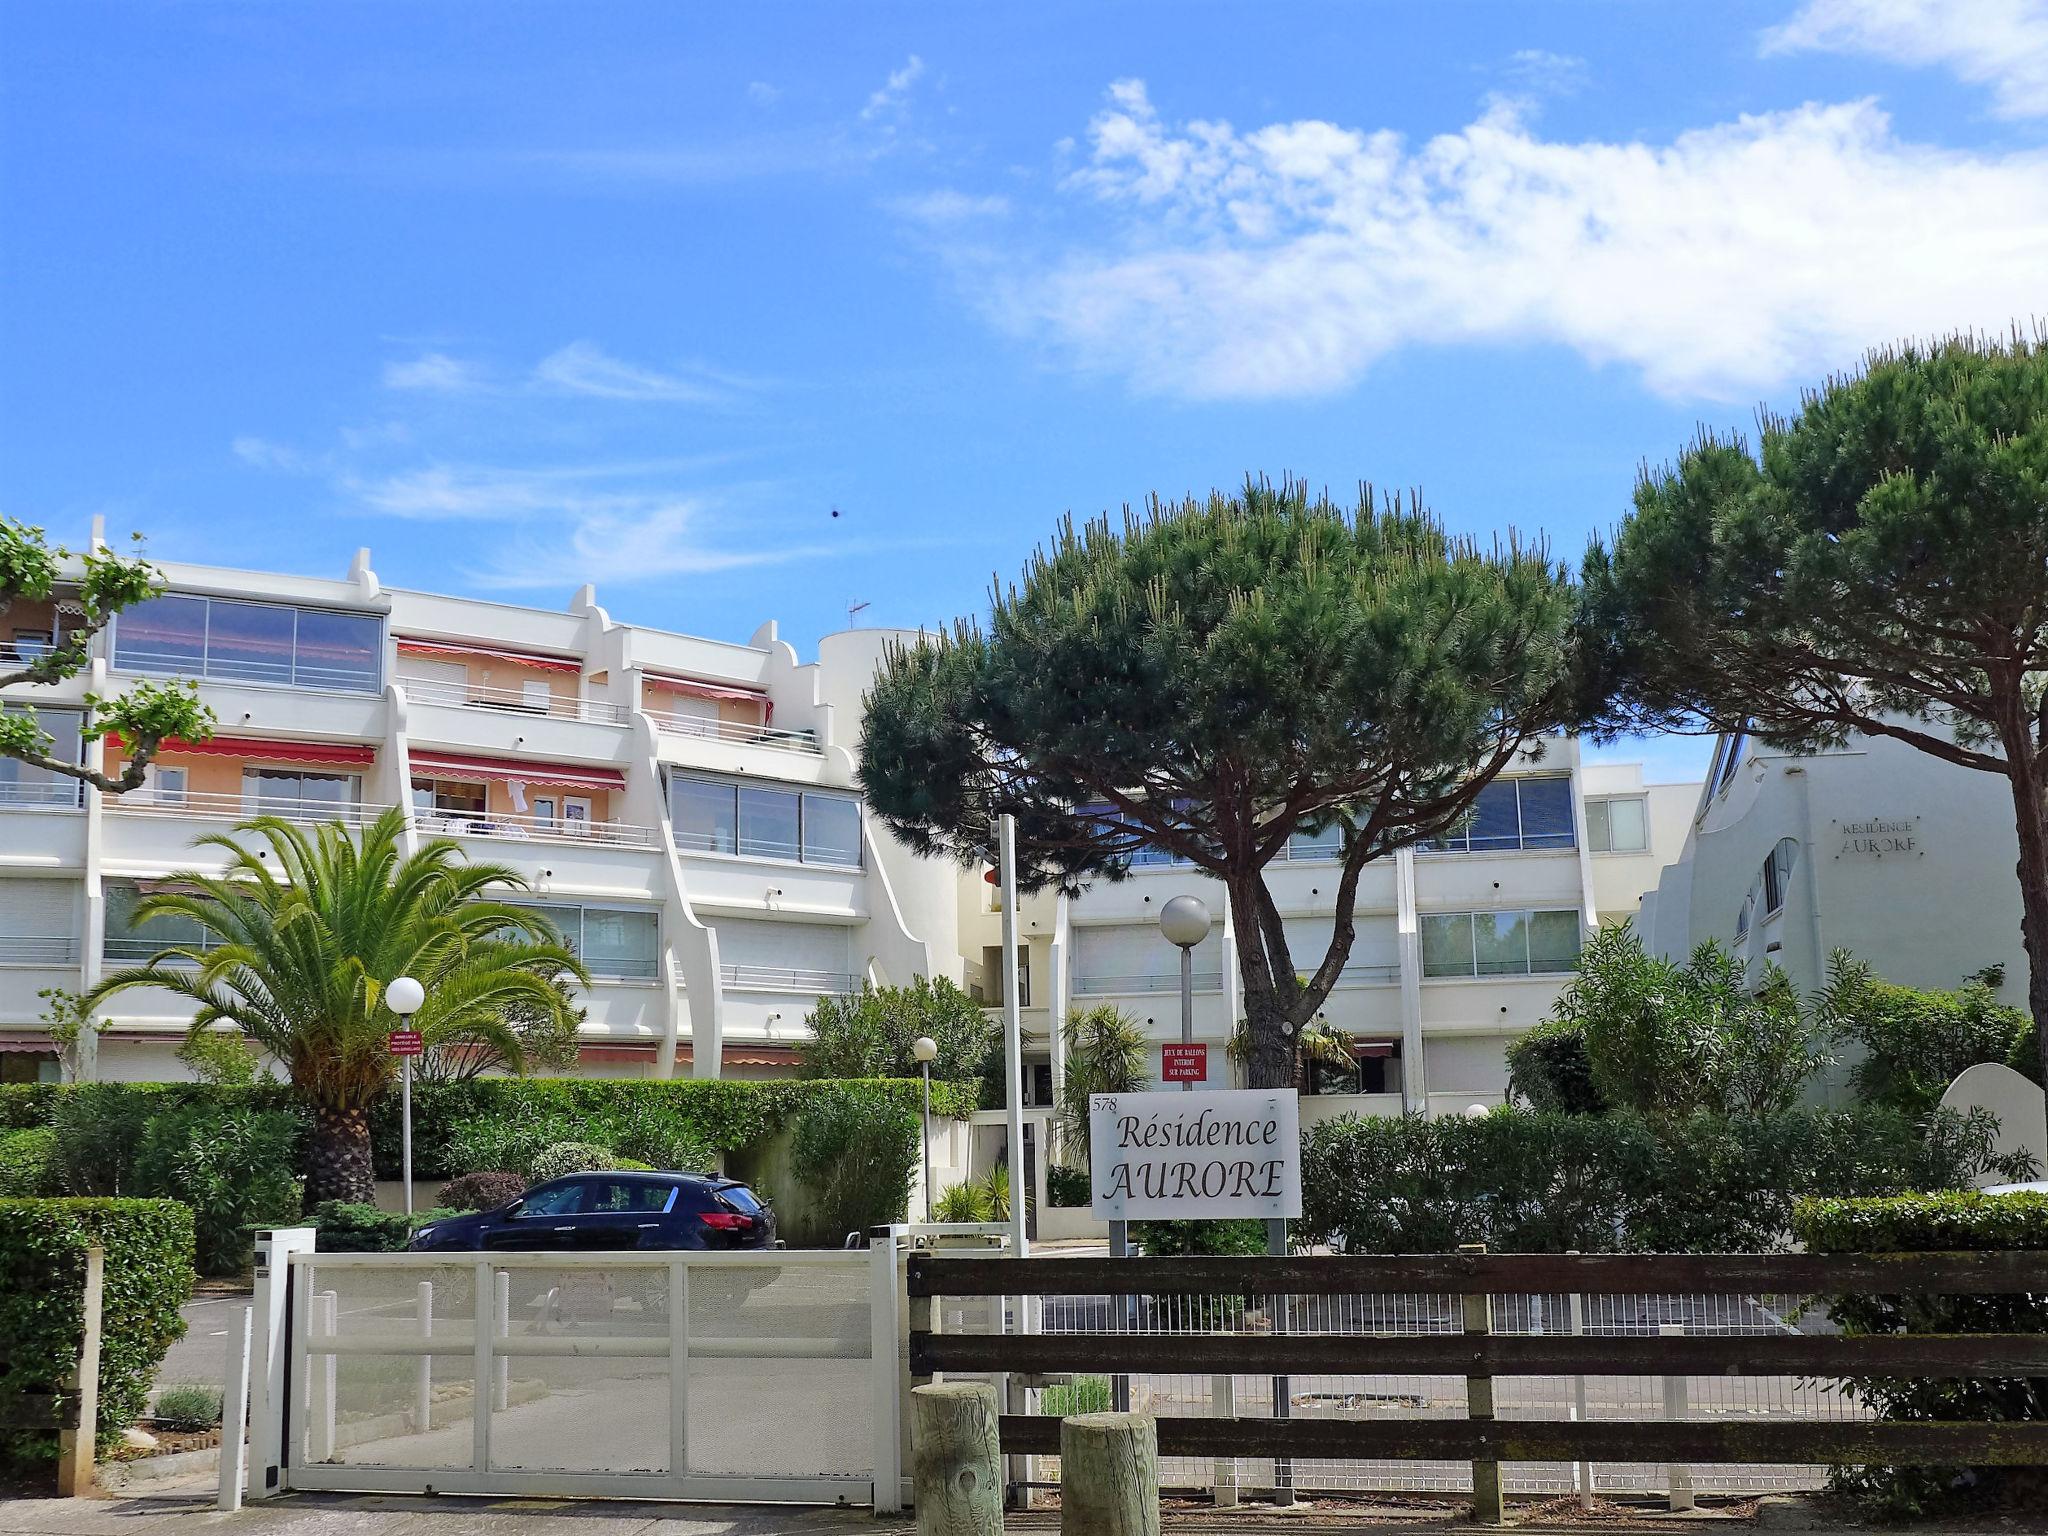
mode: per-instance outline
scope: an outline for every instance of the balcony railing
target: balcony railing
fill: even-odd
[[[350,827],[366,826],[391,807],[379,804],[317,801],[222,792],[165,790],[146,785],[125,795],[105,797],[107,809],[124,814],[166,815],[239,820],[259,816],[272,816],[291,821],[313,823],[334,821]]]
[[[12,964],[58,966],[74,965],[79,961],[80,943],[76,935],[58,936],[11,935],[0,934],[0,964]]]
[[[0,781],[0,810],[23,809],[76,809],[82,804],[82,785],[74,780],[53,776],[46,780]]]
[[[818,755],[824,751],[811,730],[791,731],[755,724],[650,710],[648,714],[660,731],[668,734],[763,746]]]
[[[418,703],[602,724],[625,724],[629,714],[623,706],[605,700],[564,696],[550,692],[546,699],[517,690],[456,683],[436,679],[400,678],[408,698]]]
[[[202,657],[189,650],[158,650],[120,643],[114,650],[112,665],[116,672],[184,677],[220,683],[245,683],[333,692],[377,693],[383,685],[374,662],[335,667],[296,657],[275,660],[219,655]]]
[[[708,833],[676,827],[673,832],[678,849],[686,853],[701,853],[794,862],[829,868],[858,870],[862,867],[858,850],[816,846],[806,847],[796,842],[742,834],[736,841],[727,833]]]
[[[1128,994],[1178,991],[1180,979],[1177,973],[1146,974],[1118,974],[1078,975],[1073,978],[1073,991],[1078,995]],[[1194,971],[1192,975],[1192,987],[1198,991],[1215,991],[1222,987],[1221,971]]]
[[[745,990],[830,994],[851,992],[857,979],[849,973],[814,969],[740,964],[727,964],[720,967],[721,979],[725,986]]]
[[[658,842],[653,828],[632,824],[516,814],[479,813],[415,810],[412,823],[422,834],[516,840],[537,840],[652,849]]]

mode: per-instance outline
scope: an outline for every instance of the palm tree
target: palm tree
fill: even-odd
[[[1063,1032],[1066,1058],[1059,1098],[1058,1118],[1065,1155],[1072,1157],[1077,1147],[1085,1157],[1089,1148],[1089,1101],[1092,1094],[1137,1092],[1149,1084],[1150,1043],[1141,1025],[1112,1005],[1102,1005],[1068,1017]]]
[[[490,1051],[512,1071],[525,1070],[522,1020],[542,1015],[556,1028],[579,1017],[565,982],[589,977],[543,914],[497,898],[526,886],[507,866],[466,862],[451,840],[433,840],[408,857],[402,851],[403,814],[392,809],[363,829],[359,842],[338,822],[308,829],[265,815],[196,841],[228,854],[224,874],[184,873],[137,905],[136,920],[175,916],[204,935],[198,943],[167,944],[144,965],[109,974],[89,995],[89,1003],[138,986],[164,989],[196,1002],[192,1035],[228,1022],[281,1064],[313,1115],[306,1198],[369,1201],[375,1196],[367,1111],[395,1075],[385,1036],[400,1022],[383,1004],[384,986],[403,974],[422,982],[427,1001],[410,1022],[428,1046]],[[240,839],[252,834],[268,844],[267,853]]]

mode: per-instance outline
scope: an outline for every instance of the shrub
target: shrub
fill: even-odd
[[[318,1203],[306,1218],[317,1228],[316,1250],[322,1252],[405,1252],[412,1234],[419,1226],[460,1213],[443,1207],[410,1215],[387,1212],[369,1204],[332,1201]]]
[[[987,1188],[981,1181],[969,1180],[954,1185],[941,1192],[933,1204],[933,1220],[944,1223],[982,1224],[994,1221]]]
[[[794,1174],[806,1187],[814,1208],[807,1230],[791,1237],[790,1241],[836,1246],[847,1234],[905,1219],[913,1176],[920,1159],[920,1117],[908,1107],[859,1091],[858,1084],[830,1083],[804,1107],[793,1133],[791,1153]]]
[[[1510,1093],[1525,1101],[1540,1113],[1599,1114],[1611,1107],[1595,1085],[1583,1027],[1576,1023],[1549,1019],[1517,1037],[1507,1048]]]
[[[1264,1222],[1252,1219],[1133,1222],[1131,1237],[1148,1257],[1214,1256],[1221,1257],[1253,1257],[1267,1254],[1267,1240]]]
[[[809,1079],[919,1078],[920,1069],[911,1047],[920,1036],[929,1036],[939,1048],[931,1067],[933,1080],[978,1084],[999,1048],[999,1027],[988,1012],[950,979],[920,977],[905,987],[862,985],[858,990],[839,996],[821,998],[805,1022],[811,1037],[797,1048],[801,1071]]]
[[[457,1177],[442,1187],[438,1203],[441,1207],[458,1212],[475,1212],[495,1210],[520,1197],[528,1184],[517,1174],[499,1171],[481,1171]]]
[[[136,1094],[125,1085],[83,1083],[57,1098],[51,1126],[55,1132],[57,1179],[65,1192],[75,1196],[115,1196],[134,1193],[133,1167],[151,1116],[166,1106],[153,1095]]]
[[[1868,1196],[1964,1186],[1983,1171],[2018,1171],[1993,1155],[1994,1131],[1987,1117],[1932,1116],[1924,1124],[1884,1110],[1796,1111],[1758,1117],[1537,1114],[1505,1109],[1480,1118],[1345,1118],[1315,1126],[1304,1136],[1302,1243],[1334,1242],[1355,1253],[1445,1252],[1481,1241],[1497,1251],[1744,1251],[1782,1247],[1788,1238],[1793,1202],[1801,1196]]]
[[[0,1133],[0,1198],[48,1196],[56,1193],[56,1134],[50,1128],[32,1128]]]
[[[1069,1383],[1051,1385],[1041,1390],[1040,1413],[1063,1418],[1081,1414],[1105,1412],[1111,1408],[1111,1383],[1109,1377],[1100,1375],[1075,1376]]]
[[[175,1431],[198,1432],[219,1425],[222,1419],[223,1393],[221,1389],[194,1383],[184,1383],[166,1387],[159,1391],[152,1416],[159,1425]]]
[[[1047,1169],[1047,1197],[1049,1205],[1056,1208],[1075,1208],[1090,1206],[1092,1199],[1089,1173],[1085,1170],[1059,1165],[1049,1165]]]
[[[1990,987],[1979,981],[1954,991],[1918,990],[1874,978],[1868,966],[1836,954],[1820,1005],[1841,1039],[1862,1048],[1862,1059],[1850,1070],[1850,1087],[1860,1099],[1914,1115],[1933,1109],[1957,1074],[1979,1062],[2007,1062],[2029,1021],[2023,1012],[2000,1004]]]
[[[1792,1214],[1795,1234],[1815,1252],[1878,1252],[2048,1249],[2048,1197],[2034,1192],[1992,1196],[1969,1192],[1880,1199],[1827,1199],[1802,1202]],[[1830,1316],[1845,1334],[2048,1333],[2048,1295],[1969,1296],[1945,1294],[1883,1295],[1856,1293],[1827,1297]],[[2038,1507],[2048,1488],[2048,1471],[2041,1468],[1867,1467],[1839,1469],[1832,1477],[1833,1488],[1872,1512],[1897,1519],[1943,1515],[1962,1503],[2014,1497]],[[1850,1378],[1843,1387],[1888,1420],[2009,1421],[2048,1418],[2048,1392],[2039,1380]]]
[[[180,1309],[192,1291],[193,1228],[190,1209],[171,1201],[123,1199],[26,1199],[0,1201],[0,1357],[10,1368],[0,1376],[0,1422],[11,1426],[0,1442],[0,1466],[23,1471],[51,1461],[58,1445],[56,1427],[44,1398],[75,1361],[82,1336],[82,1303],[86,1248],[97,1243],[105,1251],[97,1436],[106,1447],[143,1412],[157,1370],[171,1344],[185,1331]]]
[[[135,1162],[133,1181],[140,1194],[180,1200],[194,1209],[199,1270],[208,1276],[237,1273],[248,1257],[247,1228],[290,1224],[300,1219],[303,1187],[294,1172],[298,1162],[301,1123],[282,1111],[256,1109],[245,1103],[223,1107],[195,1104],[169,1110],[148,1122]]]
[[[617,1161],[609,1148],[589,1142],[565,1141],[545,1147],[533,1156],[528,1170],[531,1181],[537,1184],[578,1172],[608,1170],[617,1167]]]

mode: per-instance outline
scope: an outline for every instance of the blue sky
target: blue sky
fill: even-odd
[[[1885,339],[2048,313],[2048,6],[2037,0],[1774,0],[1770,3],[901,5],[105,4],[10,6],[0,56],[0,509],[76,538],[95,512],[171,557],[338,576],[363,543],[386,581],[558,606],[586,578],[617,617],[743,640],[768,615],[801,647],[848,621],[915,625],[974,610],[1061,516],[1268,475],[1417,487],[1454,529],[1542,531],[1567,558],[1623,511],[1638,462],[1667,456],[1702,422],[1738,426]],[[1651,754],[1669,769],[1699,760],[1689,743]]]

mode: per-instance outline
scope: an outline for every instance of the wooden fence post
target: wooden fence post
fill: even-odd
[[[1150,1415],[1110,1412],[1068,1417],[1061,1422],[1061,1536],[1159,1536],[1161,1524],[1156,1424]]]
[[[61,1497],[79,1497],[91,1491],[94,1485],[97,1435],[97,1392],[101,1345],[102,1305],[105,1254],[98,1245],[87,1248],[82,1304],[83,1330],[78,1359],[61,1386],[66,1398],[64,1413],[65,1424],[59,1435],[58,1490]]]
[[[1481,1523],[1500,1524],[1504,1518],[1500,1464],[1496,1461],[1474,1461],[1472,1465],[1474,1518]],[[1463,1297],[1463,1331],[1467,1337],[1490,1335],[1493,1329],[1490,1292],[1466,1292]],[[1467,1374],[1467,1419],[1491,1421],[1495,1415],[1493,1380],[1490,1375]],[[1484,1243],[1459,1246],[1459,1254],[1483,1255],[1487,1251]]]
[[[911,1392],[913,1428],[912,1476],[917,1526],[920,1536],[1003,1536],[1003,1490],[999,1450],[997,1400],[994,1386],[985,1382],[944,1382],[915,1386]]]

